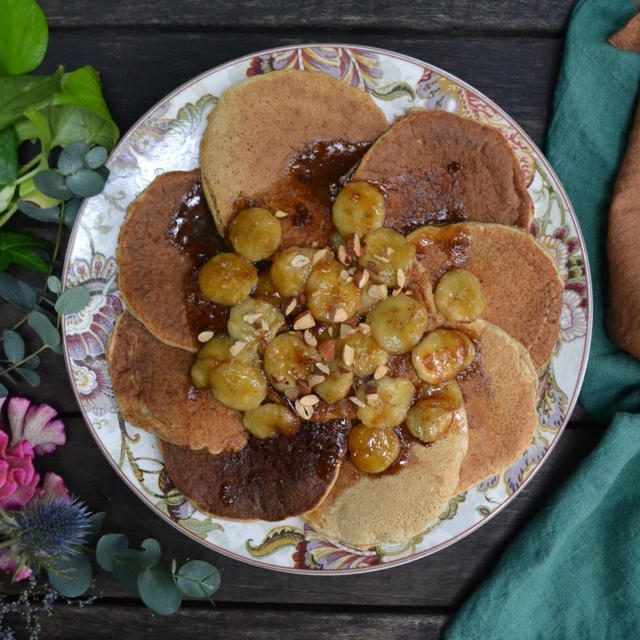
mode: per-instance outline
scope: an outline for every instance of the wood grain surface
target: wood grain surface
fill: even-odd
[[[518,122],[539,146],[544,143],[572,0],[525,2],[521,0],[441,0],[407,3],[353,0],[298,3],[269,0],[243,2],[150,0],[98,3],[93,0],[40,0],[52,28],[48,54],[40,73],[50,72],[62,63],[68,70],[90,63],[100,71],[108,104],[123,133],[162,97],[194,76],[231,59],[259,50],[285,44],[337,41],[381,47],[419,58],[453,73],[493,99]],[[96,510],[107,510],[105,531],[126,533],[134,544],[151,535],[161,542],[167,558],[205,558],[223,570],[221,588],[214,603],[188,602],[179,613],[166,619],[150,613],[133,594],[100,573],[96,579],[97,602],[85,609],[60,603],[44,622],[42,638],[72,640],[90,638],[162,638],[180,635],[190,638],[408,638],[437,639],[456,609],[490,572],[509,542],[597,444],[604,431],[579,410],[545,464],[516,499],[480,529],[449,548],[408,565],[364,575],[335,577],[296,576],[249,566],[203,548],[153,513],[134,495],[105,460],[79,414],[61,357],[48,354],[42,360],[43,385],[37,390],[21,384],[15,392],[38,402],[49,402],[64,415],[69,443],[37,463],[42,471],[53,470],[64,476],[69,487]],[[2,328],[15,316],[6,305],[0,305]],[[3,583],[0,588],[16,590]]]

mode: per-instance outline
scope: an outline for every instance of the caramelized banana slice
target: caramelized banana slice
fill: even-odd
[[[394,462],[401,452],[401,444],[398,436],[393,429],[372,428],[359,424],[351,429],[348,439],[348,450],[351,461],[360,469],[368,473],[379,473],[387,469]]]
[[[335,360],[328,365],[330,372],[323,381],[313,387],[313,392],[318,395],[321,399],[330,404],[334,403],[348,396],[353,384],[354,376],[353,371],[349,370]]]
[[[428,334],[412,351],[412,363],[419,377],[430,384],[436,385],[451,379],[463,370],[471,365],[475,357],[475,348],[468,336],[460,331],[449,329],[437,329]]]
[[[246,411],[243,418],[243,423],[247,430],[255,436],[262,439],[274,437],[280,433],[290,435],[298,431],[300,425],[298,417],[288,410],[285,406],[273,403],[265,403],[253,409]]]
[[[259,406],[266,396],[266,382],[260,369],[250,364],[235,359],[223,362],[211,368],[209,375],[209,379],[213,395],[221,403],[230,408],[242,411],[246,411]]]
[[[248,299],[233,307],[230,312],[227,328],[229,335],[236,340],[248,342],[256,341],[263,346],[272,340],[278,332],[285,326],[284,316],[271,304],[262,300],[254,299]]]
[[[198,276],[198,284],[203,297],[215,303],[225,306],[232,306],[239,303],[248,298],[257,283],[258,276],[255,267],[246,259],[235,253],[221,253],[211,258],[200,270]]]
[[[316,349],[306,344],[297,332],[289,332],[277,335],[267,346],[264,355],[264,370],[272,386],[277,390],[283,392],[296,390],[301,381],[307,381],[314,372],[315,364],[320,361],[320,357]]]
[[[275,306],[279,306],[283,299],[276,289],[270,275],[270,271],[262,271],[258,276],[258,281],[256,286],[255,295],[256,298],[264,300]]]
[[[324,259],[317,263],[313,268],[307,280],[305,287],[307,298],[307,306],[316,320],[329,323],[341,323],[352,317],[357,311],[359,306],[361,293],[359,288],[354,284],[344,266],[334,259]]]
[[[434,298],[437,309],[447,320],[454,322],[470,322],[478,318],[484,309],[485,303],[482,293],[480,284],[476,276],[470,271],[463,269],[453,269],[445,273],[440,279],[435,289]]]
[[[386,228],[381,228],[373,231],[364,238],[366,249],[359,259],[359,264],[369,270],[372,278],[390,287],[404,286],[403,282],[398,283],[398,275],[403,281],[411,270],[416,258],[416,248],[401,234]]]
[[[400,294],[381,301],[367,314],[367,322],[370,326],[373,337],[384,349],[394,354],[405,353],[418,343],[427,327],[428,319],[426,308],[415,299],[404,294]]]
[[[351,182],[341,189],[334,202],[332,209],[332,215],[333,223],[343,238],[353,235],[363,236],[367,233],[382,226],[385,218],[385,207],[383,194],[374,186],[366,182]]]
[[[417,395],[420,400],[427,399],[436,400],[442,405],[447,404],[453,410],[460,408],[463,403],[463,397],[462,392],[458,383],[455,379],[451,379],[436,385],[432,385],[425,383],[420,383],[417,389]]]
[[[290,247],[280,252],[276,255],[270,270],[271,279],[278,293],[283,297],[296,296],[303,290],[306,281],[312,269],[312,262],[315,251],[306,247]]]
[[[378,366],[386,364],[391,355],[380,346],[373,336],[369,335],[364,335],[358,331],[344,339],[340,340],[338,344],[339,352],[342,353],[344,349],[344,345],[347,345],[353,349],[353,362],[352,366],[354,373],[358,376],[369,376],[373,374]]]
[[[190,373],[193,386],[199,389],[204,389],[209,387],[209,373],[211,366],[210,362],[205,359],[198,359],[191,368]]]
[[[230,350],[234,342],[228,335],[218,335],[209,340],[198,352],[196,361],[192,367],[191,372],[191,377],[193,385],[197,388],[203,389],[210,387],[209,378],[209,373],[210,369],[226,360],[235,359],[255,365],[259,363],[259,358],[255,344],[249,343],[232,357]]]
[[[256,262],[270,257],[277,249],[280,244],[282,232],[280,223],[268,210],[261,208],[250,208],[243,210],[236,214],[229,224],[228,231],[228,237],[235,251],[252,262]]]
[[[366,425],[372,427],[391,427],[399,425],[403,422],[412,403],[415,389],[411,381],[406,378],[393,378],[386,376],[368,386],[366,398],[367,405],[357,409],[357,417]],[[368,392],[370,387],[373,392]]]
[[[452,423],[454,416],[454,409],[452,409],[448,402],[436,399],[424,399],[413,405],[409,410],[406,419],[406,425],[410,432],[417,438],[424,442],[429,443],[434,441],[443,435],[449,428]]]

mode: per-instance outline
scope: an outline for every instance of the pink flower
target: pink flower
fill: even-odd
[[[37,485],[39,481],[39,476],[35,471],[33,464],[34,453],[29,441],[22,441],[8,449],[9,436],[4,432],[0,430],[0,507],[5,510],[20,509],[35,495]]]
[[[17,582],[28,578],[32,573],[32,569],[25,565],[20,570],[16,575],[15,573],[19,563],[19,559],[13,548],[6,548],[1,550],[0,551],[0,570],[4,571],[8,573],[15,574],[13,577],[12,582]]]
[[[58,446],[67,442],[63,423],[59,420],[54,419],[57,413],[53,408],[45,404],[37,406],[33,405],[26,398],[10,398],[7,407],[7,414],[11,435],[11,447],[24,440],[29,442],[35,454],[40,455],[52,452]],[[0,413],[6,399],[2,398],[0,402]]]

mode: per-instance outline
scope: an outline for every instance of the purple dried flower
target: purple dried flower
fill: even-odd
[[[26,398],[11,398],[7,405],[7,416],[11,434],[11,447],[24,439],[30,443],[35,454],[40,455],[52,452],[56,447],[66,442],[66,437],[64,425],[60,420],[54,419],[57,413],[51,406],[44,404],[38,406],[32,405]],[[4,397],[0,401],[0,415],[5,401]]]

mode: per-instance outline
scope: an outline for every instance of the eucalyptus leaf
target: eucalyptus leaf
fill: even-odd
[[[64,71],[61,66],[54,74],[47,76],[30,75],[26,76],[0,76],[0,131],[22,118],[26,109],[41,109],[49,105],[60,88]]]
[[[78,172],[67,177],[66,182],[68,188],[72,191],[74,195],[81,197],[90,197],[98,194],[103,190],[105,182],[104,178],[98,172],[88,169],[81,169]]]
[[[63,347],[62,342],[58,344],[53,346],[50,346],[51,351],[57,355],[62,355],[63,351]]]
[[[33,355],[25,362],[24,367],[28,368],[29,369],[34,370],[38,368],[40,364],[40,359],[38,355]]]
[[[48,579],[51,584],[62,596],[70,598],[77,597],[83,595],[89,587],[92,579],[92,567],[90,559],[88,555],[84,553],[80,553],[65,559],[54,559],[51,563],[51,567],[48,571]]]
[[[4,377],[8,380],[13,384],[16,384],[16,382],[14,378],[6,371],[0,373],[0,375]]]
[[[36,295],[32,288],[27,284],[19,280],[7,273],[0,273],[0,296],[13,305],[24,310],[29,310],[36,304]],[[3,253],[0,249],[0,255]]]
[[[34,0],[1,0],[0,5],[0,24],[2,24],[2,36],[0,40],[0,74],[17,75],[27,73],[39,66],[47,50],[49,32],[46,19],[42,10]]]
[[[59,171],[53,170],[45,170],[38,173],[34,176],[34,184],[42,193],[52,198],[60,200],[72,199],[73,195],[66,186],[64,177]]]
[[[220,573],[218,569],[212,565],[206,562],[198,560],[193,560],[183,564],[174,579],[177,587],[186,597],[201,598],[210,597],[219,589],[220,583]]]
[[[85,157],[85,161],[88,168],[93,169],[97,169],[102,166],[103,166],[107,159],[108,155],[107,149],[101,146],[96,146],[87,153]]]
[[[32,311],[29,315],[27,323],[38,335],[44,344],[50,347],[55,347],[60,344],[60,333],[47,317],[38,311]]]
[[[57,222],[60,212],[58,206],[43,208],[32,202],[24,200],[18,200],[18,209],[27,216],[35,220],[42,222],[48,222],[50,223]]]
[[[88,519],[89,525],[86,542],[87,545],[95,545],[97,541],[104,522],[105,516],[105,512],[97,512],[90,515]]]
[[[63,314],[70,314],[78,312],[86,306],[90,298],[90,292],[85,286],[76,286],[63,292],[55,303],[55,308],[58,313]]]
[[[75,142],[72,142],[65,147],[59,156],[57,165],[59,170],[65,175],[69,175],[87,167],[85,157],[89,150],[89,147],[86,142],[80,140]]]
[[[110,170],[106,167],[105,166],[101,166],[94,170],[98,173],[98,174],[102,176],[105,181],[105,183],[108,179],[110,174]]]
[[[73,228],[76,219],[81,205],[84,199],[76,197],[64,204],[64,214],[63,212],[64,223],[69,229]]]
[[[152,538],[146,538],[141,545],[143,551],[141,561],[144,569],[157,565],[161,558],[161,547],[159,542]]]
[[[179,608],[182,600],[181,594],[174,583],[170,575],[158,567],[155,567],[147,569],[138,575],[137,585],[140,596],[147,607],[161,615],[169,615],[176,612]]]
[[[54,275],[50,275],[47,280],[47,286],[49,290],[56,294],[60,292],[62,287],[62,283],[58,277]]]
[[[114,557],[112,574],[114,579],[122,586],[131,589],[136,589],[138,577],[139,573],[144,570],[142,563],[142,556],[141,552],[131,549],[125,549],[118,552]]]
[[[34,387],[40,386],[40,377],[38,373],[26,367],[19,367],[14,370],[27,382],[27,383]]]
[[[1,382],[0,384],[0,397],[7,397],[8,395],[8,390]]]
[[[126,535],[122,534],[105,534],[99,538],[96,547],[96,559],[100,567],[106,571],[113,572],[114,559],[117,554],[128,548],[129,541]]]
[[[0,132],[0,187],[14,182],[17,176],[18,170],[18,142],[14,127],[8,127]]]
[[[9,329],[5,329],[2,334],[4,351],[7,357],[12,364],[19,362],[24,358],[25,348],[24,340],[22,338],[18,333]]]

